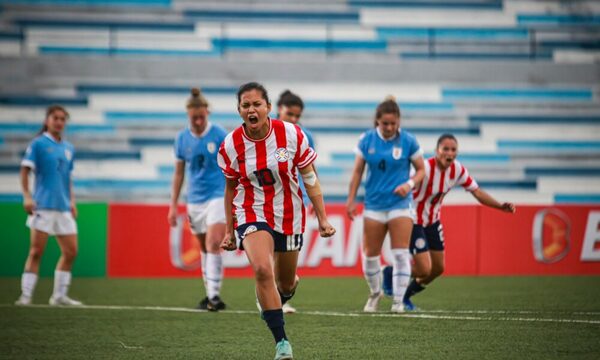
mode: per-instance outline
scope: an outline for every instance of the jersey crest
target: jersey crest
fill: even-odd
[[[287,162],[289,158],[289,153],[287,149],[282,147],[278,148],[277,148],[275,152],[275,157],[278,162]]]
[[[401,158],[402,154],[402,148],[400,147],[393,147],[393,150],[392,155],[393,159],[397,160]]]

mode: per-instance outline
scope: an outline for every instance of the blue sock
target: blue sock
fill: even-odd
[[[276,344],[283,339],[287,339],[284,328],[285,323],[284,321],[283,312],[281,308],[280,309],[266,310],[262,312],[263,318],[267,324],[272,333]]]
[[[414,295],[424,290],[426,288],[420,284],[416,282],[416,279],[413,279],[409,285],[405,294],[404,299],[405,300],[407,300]]]

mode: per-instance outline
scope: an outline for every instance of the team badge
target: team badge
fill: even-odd
[[[275,157],[278,162],[284,162],[288,161],[289,157],[289,153],[287,149],[282,147],[275,150]]]
[[[415,242],[415,247],[420,250],[424,249],[425,245],[425,240],[422,238],[418,238]]]
[[[258,231],[257,227],[254,225],[249,225],[245,230],[243,234],[245,236],[255,232]]]
[[[402,154],[402,148],[398,147],[394,147],[393,150],[392,155],[395,160],[397,160],[401,158]]]
[[[65,149],[64,153],[67,160],[70,161],[71,161],[73,155],[71,151],[69,149]]]
[[[207,144],[207,148],[208,152],[212,154],[215,153],[216,149],[216,144],[214,142],[210,142]]]
[[[373,148],[369,148],[368,153],[369,154],[374,154],[375,153],[375,149]]]

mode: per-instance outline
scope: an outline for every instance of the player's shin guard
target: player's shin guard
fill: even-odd
[[[207,295],[209,299],[213,299],[215,296],[219,296],[222,282],[222,272],[223,274],[222,258],[221,254],[206,253],[206,284]]]
[[[416,279],[412,279],[407,289],[403,300],[407,300],[411,298],[414,295],[426,289],[425,288],[425,287],[417,282]]]
[[[380,256],[368,257],[363,254],[363,260],[362,264],[364,276],[367,282],[371,292],[371,294],[376,294],[381,291],[380,262]]]
[[[275,309],[273,310],[266,310],[262,312],[262,316],[273,335],[276,344],[283,339],[287,339],[285,332],[284,326],[285,324],[282,309]]]
[[[394,301],[402,301],[406,292],[407,286],[408,288],[411,273],[410,254],[408,249],[392,249],[392,253],[394,258],[393,271],[393,291]]]

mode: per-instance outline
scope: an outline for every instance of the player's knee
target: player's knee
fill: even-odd
[[[35,261],[39,261],[43,255],[44,249],[43,247],[39,247],[35,246],[30,248],[29,255],[30,259],[34,260]]]
[[[77,255],[78,249],[75,247],[71,247],[73,248],[67,248],[63,250],[62,255],[65,260],[66,261],[70,262],[74,261]]]
[[[438,264],[434,266],[433,267],[431,270],[431,276],[435,277],[439,277],[440,276],[444,273],[445,269],[445,265],[443,264]]]
[[[431,272],[431,267],[415,267],[417,268],[413,269],[413,277],[418,278],[425,278],[430,276]]]
[[[254,264],[253,267],[255,275],[256,281],[259,282],[270,282],[274,281],[274,276],[272,267],[268,264]]]

